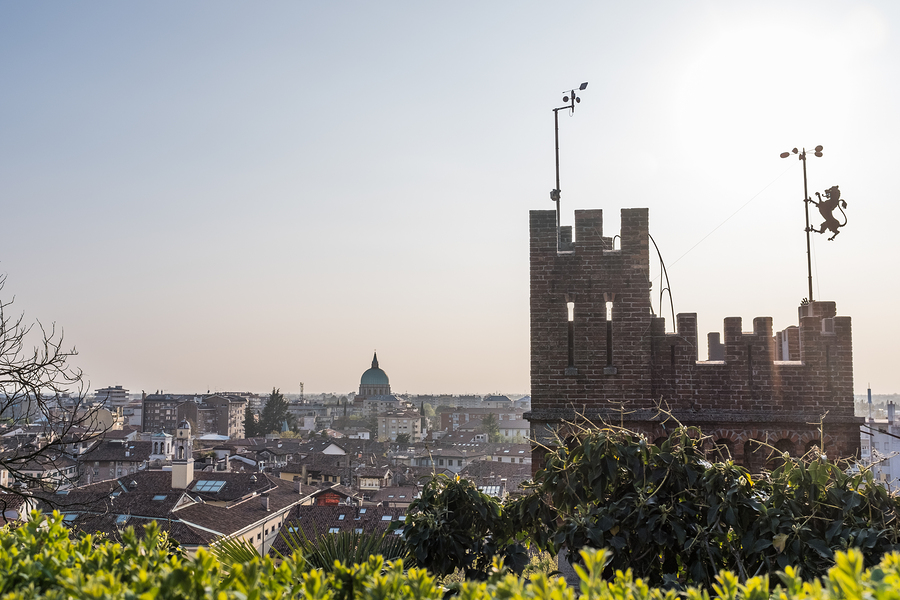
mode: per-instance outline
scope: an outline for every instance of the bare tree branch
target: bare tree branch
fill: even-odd
[[[68,362],[77,355],[77,349],[65,347],[63,331],[54,323],[47,327],[39,321],[27,323],[23,313],[11,314],[13,300],[0,300],[0,511],[6,512],[8,505],[21,505],[21,498],[30,498],[35,489],[54,491],[71,487],[78,482],[77,455],[102,436],[105,429],[98,412],[103,406],[89,402],[83,372]],[[0,273],[0,291],[5,284],[6,276]]]

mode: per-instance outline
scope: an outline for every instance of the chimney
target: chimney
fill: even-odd
[[[269,497],[268,493],[263,493],[261,496],[263,509],[264,508],[267,512],[270,510],[269,501]]]
[[[173,460],[172,469],[172,489],[186,489],[194,479],[194,462],[192,457],[187,460]]]
[[[890,401],[887,406],[888,418],[888,423],[891,427],[894,425],[895,413],[895,406],[893,402],[894,401]]]

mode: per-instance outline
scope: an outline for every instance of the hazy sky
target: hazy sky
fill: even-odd
[[[776,331],[797,323],[797,307],[807,290],[801,165],[777,155],[796,146],[825,145],[824,157],[808,161],[810,193],[838,184],[848,202],[849,224],[834,242],[814,236],[815,297],[836,301],[839,314],[853,317],[855,390],[900,392],[900,371],[895,364],[900,327],[893,304],[900,295],[896,264],[900,210],[893,186],[900,136],[900,2],[273,2],[34,3],[0,0],[0,271],[9,277],[2,294],[29,318],[62,325],[93,388],[119,384],[134,391],[297,390],[355,391],[375,349],[396,393],[529,391],[528,210],[553,208],[553,107],[561,105],[562,91],[588,80],[575,116],[560,118],[563,223],[572,223],[574,208],[603,208],[607,234],[617,233],[621,207],[650,207],[650,227],[668,267],[676,312],[698,312],[705,359],[705,331],[722,331],[722,318],[772,316]]]

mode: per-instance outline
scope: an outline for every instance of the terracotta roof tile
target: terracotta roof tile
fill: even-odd
[[[109,532],[109,523],[103,519],[114,515],[117,521],[127,515],[127,521],[116,522],[119,529],[127,522],[152,519],[168,523],[174,538],[184,545],[194,545],[198,535],[205,539],[218,534],[230,535],[254,524],[269,515],[288,508],[308,498],[317,489],[302,485],[299,490],[292,482],[285,482],[264,474],[236,473],[198,473],[186,490],[171,488],[171,473],[166,471],[145,471],[114,480],[97,483],[73,490],[64,495],[40,494],[46,508],[56,508],[65,513],[71,513],[74,527],[89,532],[94,528]],[[198,482],[204,480],[225,482],[220,492],[195,492],[194,488]],[[263,504],[263,493],[268,499],[268,511]],[[178,527],[170,524],[181,523]]]
[[[152,442],[148,441],[134,441],[128,442],[104,440],[80,456],[80,460],[85,461],[99,461],[103,462],[112,461],[127,461],[138,462],[147,461],[152,451]]]

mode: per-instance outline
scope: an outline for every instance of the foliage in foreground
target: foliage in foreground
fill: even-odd
[[[479,491],[471,481],[437,474],[424,487],[420,496],[410,504],[403,527],[403,536],[418,564],[439,575],[448,575],[460,568],[468,579],[485,579],[491,570],[494,559],[501,559],[517,573],[521,573],[528,562],[528,556],[514,522],[498,501]]]
[[[169,552],[166,537],[151,523],[141,541],[130,529],[123,534],[123,544],[97,540],[89,536],[72,541],[58,514],[46,521],[36,514],[33,521],[14,528],[0,527],[0,600],[46,598],[155,600],[174,599],[259,600],[271,598],[305,598],[323,600],[443,599],[444,591],[425,569],[404,569],[402,561],[386,562],[379,556],[354,566],[338,564],[331,573],[309,568],[303,560],[286,559],[277,568],[270,558],[255,557],[246,562],[231,564],[226,572],[213,555],[200,549],[193,559]],[[568,587],[564,580],[534,574],[527,580],[502,571],[495,562],[493,575],[483,582],[462,582],[459,597],[468,600],[500,598],[508,600],[559,600],[590,599],[613,600],[764,600],[770,597],[768,576],[754,577],[741,584],[737,576],[727,571],[719,573],[708,590],[690,588],[683,593],[649,587],[645,582],[634,578],[631,571],[618,571],[612,581],[604,581],[602,574],[611,554],[606,550],[582,552],[583,567],[577,567],[581,580],[578,590]],[[823,579],[805,583],[791,566],[778,575],[780,583],[771,597],[780,600],[841,600],[845,599],[896,600],[900,597],[900,553],[887,554],[879,565],[864,572],[862,553],[855,550],[836,554],[836,564]]]
[[[848,474],[821,456],[808,461],[782,455],[783,465],[754,479],[746,470],[730,461],[711,463],[706,458],[699,429],[678,428],[659,446],[648,444],[644,438],[624,431],[592,429],[583,431],[547,454],[545,468],[536,476],[534,492],[507,508],[538,545],[545,548],[567,547],[574,556],[582,547],[610,548],[613,557],[606,573],[629,568],[652,584],[710,585],[721,569],[734,570],[742,581],[755,575],[771,574],[790,565],[800,567],[806,577],[821,577],[834,564],[835,552],[858,547],[867,567],[876,564],[886,552],[900,549],[900,503],[874,482],[870,471]]]
[[[330,571],[335,568],[335,563],[352,564],[365,563],[372,556],[380,556],[386,561],[402,559],[407,567],[416,564],[404,542],[399,536],[383,532],[368,533],[342,532],[307,536],[303,530],[299,528],[293,531],[283,529],[280,535],[285,547],[285,553],[274,550],[280,560],[302,560],[308,567]],[[212,552],[218,560],[226,565],[245,563],[260,557],[259,552],[251,542],[243,539],[226,537],[219,540],[212,546]]]
[[[346,531],[333,534],[315,535],[308,537],[301,528],[294,531],[281,532],[289,553],[280,557],[284,559],[299,553],[309,568],[315,568],[329,571],[333,569],[336,562],[346,564],[363,564],[372,556],[380,556],[386,561],[401,559],[407,567],[416,564],[406,545],[400,537],[386,532],[360,533]]]
[[[733,570],[743,582],[755,575],[772,574],[790,565],[800,568],[807,577],[822,577],[834,563],[835,552],[860,548],[866,567],[876,564],[886,552],[900,550],[900,501],[874,482],[871,471],[848,474],[818,455],[809,461],[780,455],[781,467],[757,477],[731,462],[708,462],[699,430],[678,428],[660,446],[649,444],[643,437],[623,430],[586,429],[562,442],[546,456],[544,469],[537,473],[531,493],[503,504],[476,491],[469,481],[436,477],[408,510],[404,536],[419,564],[441,575],[462,567],[468,578],[485,579],[494,558],[502,558],[517,570],[520,564],[510,559],[523,542],[553,553],[564,547],[576,559],[581,548],[610,549],[606,576],[629,569],[652,585],[676,586],[697,585],[710,586],[721,569]]]

